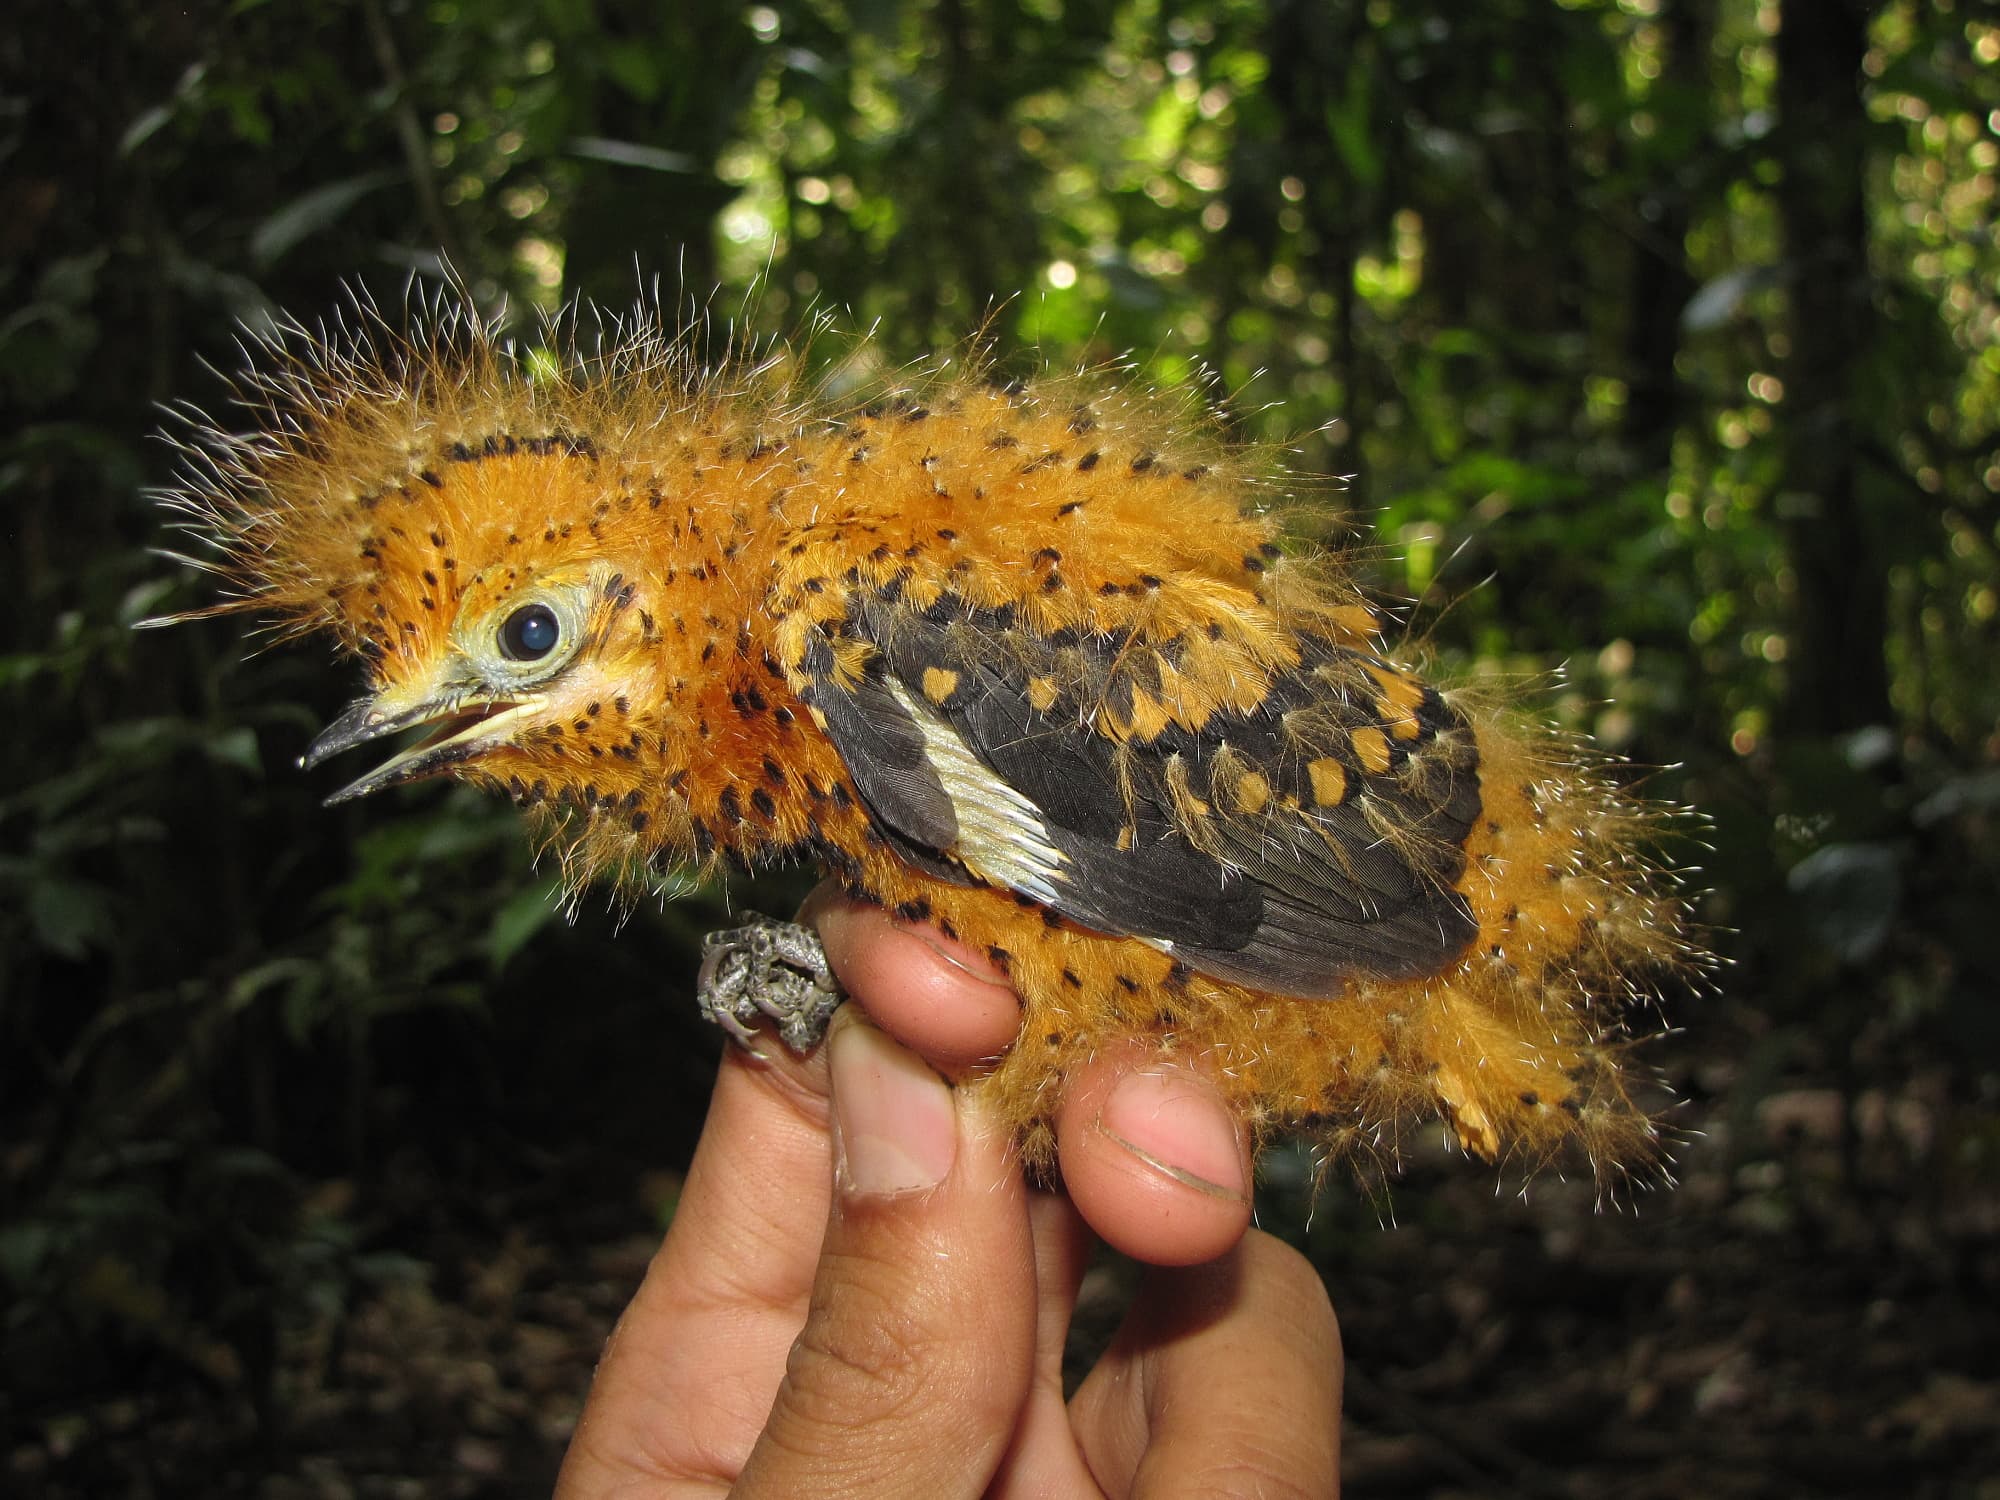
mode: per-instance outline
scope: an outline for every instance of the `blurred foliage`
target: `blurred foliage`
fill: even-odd
[[[135,619],[201,602],[203,584],[159,559],[157,404],[217,401],[238,323],[331,313],[354,277],[387,299],[450,262],[481,302],[548,309],[575,295],[627,303],[638,287],[776,332],[827,306],[897,360],[987,334],[1056,366],[1124,359],[1162,383],[1212,377],[1242,435],[1276,444],[1384,542],[1377,576],[1431,652],[1460,674],[1552,683],[1547,707],[1713,817],[1704,884],[1758,1039],[1745,1077],[1824,1077],[1849,1090],[1910,1067],[1941,1070],[1971,1122],[1937,1148],[1946,1171],[1993,1173],[2000,790],[2000,241],[2000,26],[1982,6],[1938,0],[1496,0],[1481,6],[1353,0],[785,0],[657,6],[637,0],[24,0],[0,44],[2,505],[0,771],[0,1416],[17,1439],[89,1392],[196,1379],[269,1437],[279,1341],[334,1336],[357,1288],[432,1275],[393,1247],[450,1192],[531,1175],[571,1146],[627,1177],[697,1120],[712,1045],[678,1002],[713,895],[629,922],[590,909],[562,923],[505,812],[449,790],[329,813],[293,759],[338,706],[342,678],[311,650],[249,651],[230,625],[133,635]]]

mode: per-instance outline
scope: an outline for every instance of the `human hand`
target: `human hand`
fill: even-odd
[[[1195,1067],[1167,1065],[1137,1051],[1097,1057],[1071,1077],[1055,1122],[1064,1191],[1095,1232],[1114,1248],[1153,1265],[1190,1265],[1214,1259],[1239,1241],[1250,1223],[1252,1168],[1246,1133],[1210,1081]],[[999,1054],[1013,1043],[1020,1025],[1020,1005],[1005,976],[977,952],[926,925],[901,923],[878,907],[852,902],[823,885],[807,902],[800,919],[818,929],[825,951],[844,988],[882,1029],[946,1073]]]
[[[1218,1098],[1197,1075],[1108,1058],[1073,1087],[1057,1128],[1069,1200],[1027,1189],[1006,1137],[981,1116],[975,1092],[952,1091],[918,1056],[848,1006],[814,1058],[727,1056],[672,1230],[608,1348],[560,1481],[559,1496],[864,1495],[1334,1494],[1337,1488],[1338,1332],[1319,1280],[1296,1252],[1259,1233],[1246,1236],[1248,1155]],[[817,899],[810,910],[845,989],[925,1056],[949,1067],[991,1053],[1012,1036],[1018,1014],[1003,981],[967,950],[866,908]],[[1070,1313],[1091,1246],[1085,1218],[1116,1245],[1183,1268],[1153,1268],[1119,1335],[1070,1403],[1062,1399],[1061,1358]]]

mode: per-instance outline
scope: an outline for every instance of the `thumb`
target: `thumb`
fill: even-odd
[[[1027,1392],[1032,1364],[1036,1300],[1026,1192],[1005,1135],[983,1125],[975,1104],[849,1006],[836,1017],[828,1041],[835,1147],[835,1193],[805,1327],[793,1346],[774,1407],[733,1493],[742,1496],[919,1496],[926,1500],[980,1495],[1005,1452]]]

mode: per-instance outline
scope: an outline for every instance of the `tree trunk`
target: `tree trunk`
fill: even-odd
[[[1636,472],[1666,477],[1672,466],[1673,443],[1684,411],[1684,393],[1677,369],[1683,312],[1697,286],[1687,260],[1686,241],[1703,184],[1694,163],[1681,161],[1675,174],[1657,173],[1655,186],[1640,197],[1641,220],[1631,273],[1626,353],[1628,392],[1622,432]],[[1709,112],[1705,72],[1713,27],[1708,0],[1667,0],[1657,18],[1665,39],[1664,75],[1656,86],[1659,107],[1682,116],[1699,110],[1705,122]]]
[[[1858,491],[1858,454],[1864,442],[1861,371],[1870,354],[1872,316],[1864,193],[1867,121],[1859,87],[1870,6],[1858,0],[1786,0],[1778,42],[1781,182],[1778,204],[1788,263],[1791,350],[1784,368],[1784,465],[1776,503],[1795,580],[1795,609],[1783,727],[1794,734],[1827,734],[1891,721],[1886,664],[1887,572],[1878,527],[1865,512]]]

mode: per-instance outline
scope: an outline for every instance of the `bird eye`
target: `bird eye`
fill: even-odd
[[[515,610],[502,622],[498,634],[500,650],[510,660],[528,662],[540,660],[556,648],[561,638],[561,624],[555,612],[545,604],[533,603]]]

